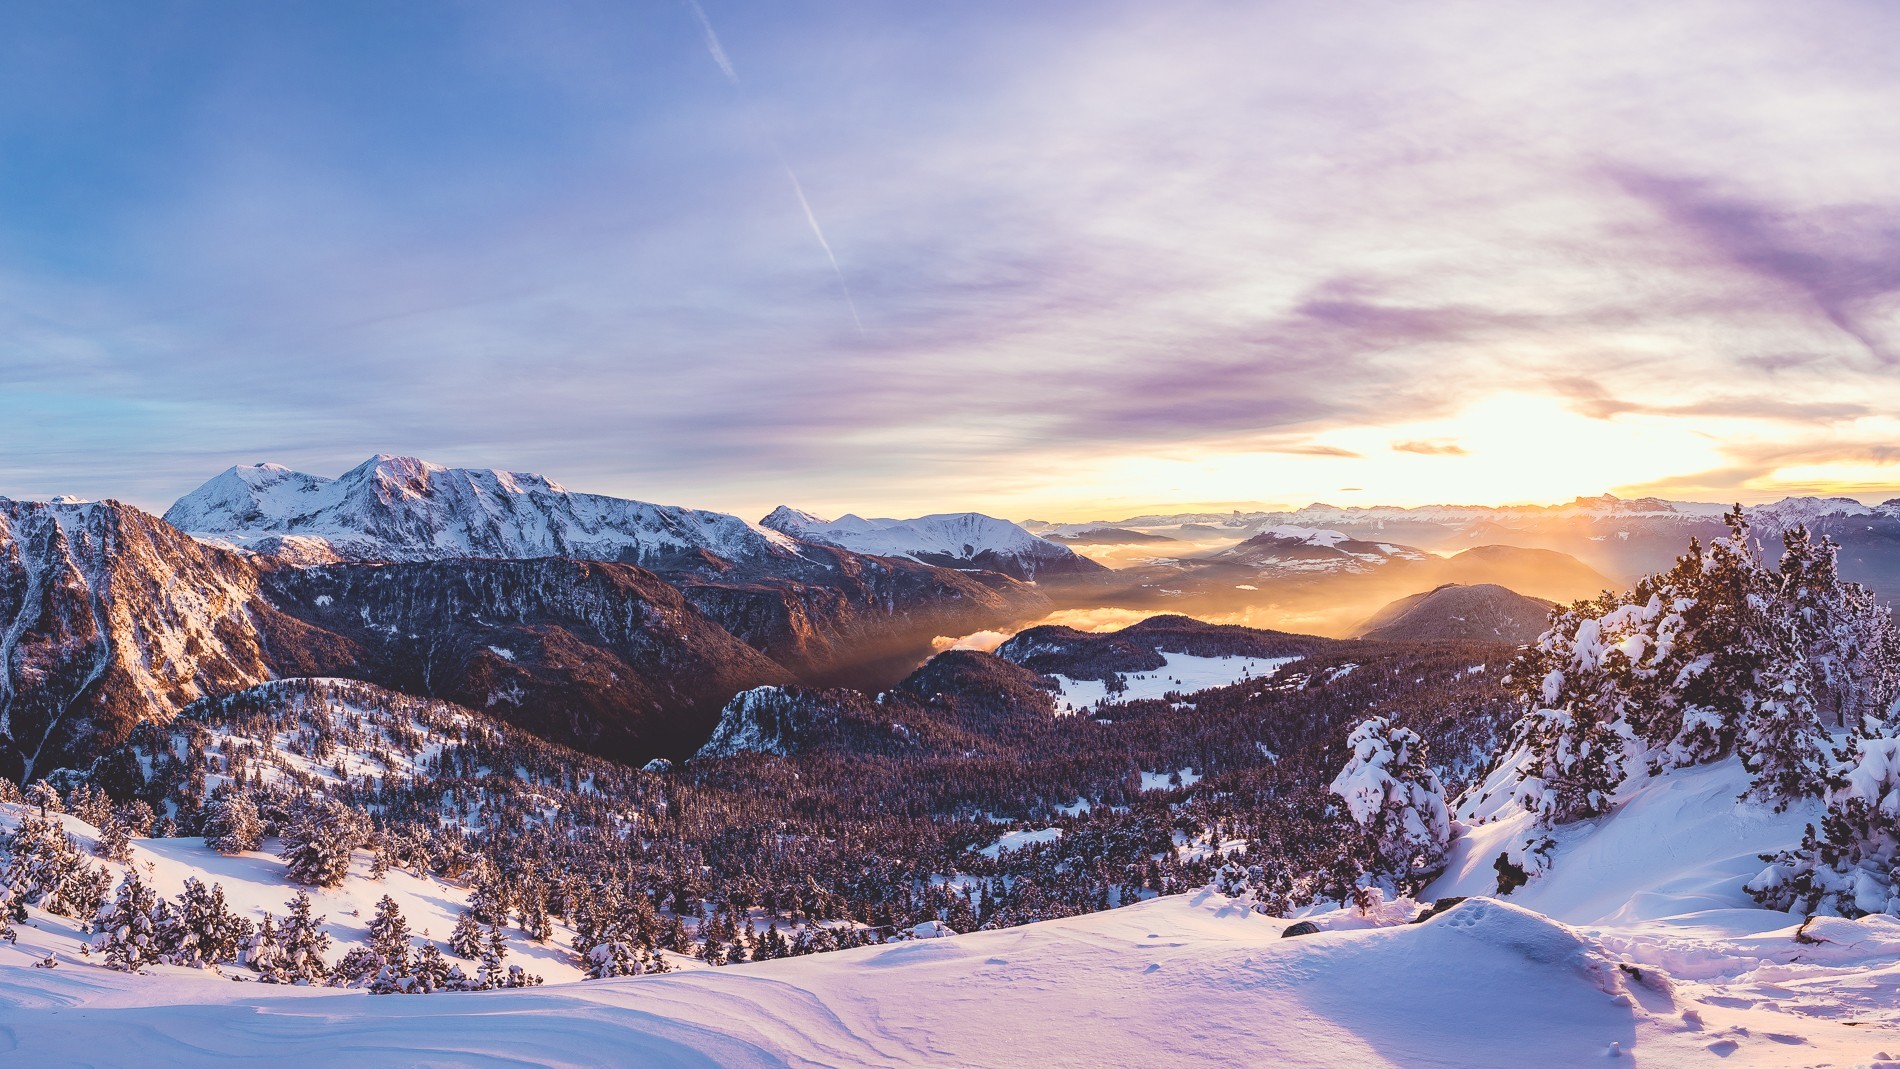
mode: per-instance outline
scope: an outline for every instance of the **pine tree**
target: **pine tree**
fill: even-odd
[[[243,791],[227,784],[213,791],[206,805],[203,832],[208,846],[225,855],[257,850],[264,838],[264,827],[255,804]]]
[[[356,988],[373,986],[390,968],[390,964],[372,948],[358,946],[349,949],[331,970],[327,978],[330,986]]]
[[[253,935],[253,926],[228,908],[221,884],[207,889],[201,881],[188,876],[183,890],[159,926],[158,941],[162,958],[168,963],[203,968],[236,961]]]
[[[1900,820],[1895,819],[1900,797],[1900,737],[1860,734],[1851,738],[1826,800],[1827,808],[1820,828],[1809,825],[1799,848],[1762,857],[1769,865],[1745,887],[1765,907],[1808,914],[1827,911],[1850,917],[1879,913],[1900,915]]]
[[[1368,875],[1393,880],[1402,890],[1416,889],[1444,870],[1451,840],[1450,814],[1440,780],[1430,765],[1424,741],[1413,730],[1392,725],[1385,717],[1372,717],[1357,725],[1347,740],[1350,757],[1328,789],[1342,799],[1364,837]]]
[[[122,863],[129,862],[132,858],[131,836],[128,827],[108,812],[99,826],[99,834],[95,841],[94,851],[95,855],[105,860]]]
[[[267,912],[241,955],[240,961],[259,973],[265,982],[284,983],[289,981],[283,972],[284,960],[282,946],[277,937],[276,928],[272,916]]]
[[[370,946],[387,964],[400,971],[407,971],[410,943],[410,931],[408,923],[402,916],[398,903],[390,895],[384,895],[379,901],[375,915],[368,927]]]
[[[352,827],[331,807],[317,807],[284,831],[280,855],[286,862],[289,878],[295,882],[321,887],[339,887],[348,876],[355,840]]]
[[[129,870],[120,884],[113,905],[100,913],[95,922],[96,929],[104,934],[98,946],[104,951],[107,967],[120,971],[135,972],[159,960],[156,928],[159,899],[155,891],[140,878],[136,870]]]
[[[438,946],[432,941],[424,941],[416,955],[412,974],[416,982],[415,990],[429,992],[446,989],[451,967]]]
[[[617,976],[640,976],[640,964],[634,957],[633,948],[625,943],[598,943],[581,958],[586,967],[588,980],[609,980]]]
[[[31,905],[55,914],[89,919],[97,913],[112,885],[110,875],[104,867],[91,864],[57,818],[26,813],[12,833],[1,839],[9,859],[1,879],[18,894],[20,906]]]
[[[1816,713],[1809,662],[1798,653],[1791,636],[1786,649],[1779,650],[1767,659],[1758,682],[1760,692],[1754,699],[1736,747],[1746,768],[1754,776],[1748,795],[1771,802],[1779,813],[1798,798],[1820,795],[1826,788],[1827,733]]]
[[[321,930],[325,917],[312,917],[313,902],[307,893],[299,892],[288,904],[289,911],[276,933],[281,952],[280,964],[277,970],[278,982],[297,984],[321,984],[328,978],[331,969],[323,958],[331,944],[330,936]]]
[[[464,959],[473,960],[480,958],[483,946],[483,931],[471,910],[463,910],[459,916],[449,938],[449,946],[453,953]]]

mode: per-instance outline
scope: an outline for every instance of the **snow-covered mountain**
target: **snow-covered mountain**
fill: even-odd
[[[793,557],[798,547],[777,532],[758,528],[728,514],[573,492],[541,475],[488,469],[451,469],[410,457],[378,455],[333,480],[273,465],[234,466],[178,500],[165,514],[166,521],[195,536],[304,563],[343,560],[419,561],[459,557],[530,558],[556,556],[652,565],[706,551],[734,563]]]
[[[844,548],[858,553],[904,558],[938,566],[995,570],[1023,580],[1035,580],[1039,575],[1099,572],[1103,568],[1064,545],[1036,536],[1016,523],[976,513],[935,514],[911,519],[866,519],[850,514],[832,521],[782,505],[761,521],[761,526],[801,541]]]
[[[1224,564],[1236,564],[1269,572],[1362,572],[1380,567],[1395,560],[1426,560],[1430,555],[1411,547],[1378,541],[1364,541],[1337,530],[1277,524],[1234,546],[1203,559]]]

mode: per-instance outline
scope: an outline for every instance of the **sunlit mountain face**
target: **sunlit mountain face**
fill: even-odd
[[[0,493],[121,497],[156,510],[220,467],[269,459],[310,471],[342,471],[370,451],[555,472],[590,492],[760,515],[789,498],[817,515],[920,516],[952,509],[1067,521],[1209,506],[1562,502],[1581,495],[1762,502],[1793,493],[1891,497],[1900,404],[1900,206],[1893,10],[1883,5],[1545,5],[1303,10],[1223,4],[848,6],[719,1],[676,5],[368,7],[140,8],[101,23],[57,4],[7,12],[0,52]]]

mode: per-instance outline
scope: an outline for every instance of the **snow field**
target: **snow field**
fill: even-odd
[[[1165,666],[1152,671],[1125,674],[1120,677],[1126,685],[1125,691],[1110,696],[1106,680],[1075,680],[1058,674],[1050,677],[1057,681],[1056,711],[1059,716],[1086,713],[1108,703],[1162,698],[1171,692],[1184,695],[1250,680],[1266,680],[1299,657],[1265,658],[1237,656],[1208,657],[1161,651]]]

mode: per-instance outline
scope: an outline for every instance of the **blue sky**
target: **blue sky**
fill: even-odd
[[[826,513],[962,509],[1067,518],[1183,503],[1555,500],[1604,490],[1752,500],[1811,490],[1894,496],[1900,400],[1900,74],[1888,55],[1900,15],[1883,4],[745,4],[29,3],[0,0],[0,494],[115,496],[156,508],[231,463],[269,460],[333,475],[377,451],[545,473],[575,488],[759,514],[780,501]]]

